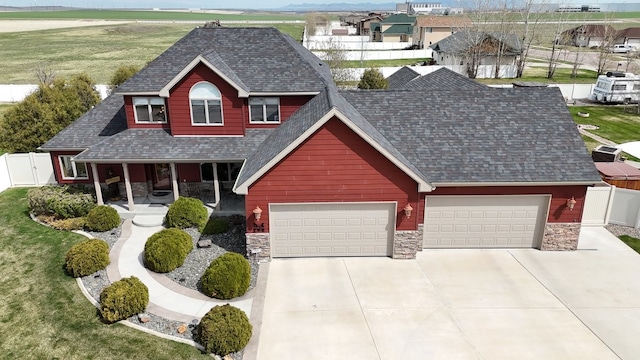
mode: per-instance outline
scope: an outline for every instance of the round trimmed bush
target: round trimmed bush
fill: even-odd
[[[198,325],[196,334],[197,340],[205,349],[205,351],[221,356],[242,350],[248,343],[252,334],[252,327],[245,313],[241,310],[228,304],[220,306],[215,306],[203,317]]]
[[[144,262],[146,267],[155,272],[164,273],[172,271],[183,264],[187,256],[193,248],[193,244],[191,236],[183,230],[172,228],[164,229],[150,236],[145,244],[144,253]]]
[[[229,223],[225,219],[219,218],[210,218],[203,230],[203,234],[219,234],[226,233],[229,229]]]
[[[109,206],[105,205],[97,206],[90,210],[86,217],[85,226],[88,230],[93,231],[102,232],[110,230],[115,228],[120,225],[120,217],[116,210]]]
[[[97,271],[105,268],[110,263],[109,256],[109,249],[108,245],[105,241],[98,239],[87,239],[76,244],[71,247],[66,254],[65,259],[65,269],[72,277],[80,277],[90,275]]]
[[[251,276],[251,268],[248,260],[238,253],[228,252],[213,260],[200,279],[201,287],[204,294],[208,296],[220,299],[232,299],[245,294],[250,284]]]
[[[142,312],[146,309],[149,301],[148,287],[137,278],[133,276],[129,278],[124,278],[115,282],[103,289],[100,295],[100,313],[104,320],[111,323],[125,319]]]
[[[171,204],[166,215],[166,226],[182,229],[190,227],[195,227],[202,228],[206,223],[208,214],[206,209],[201,200],[193,198],[181,197]]]

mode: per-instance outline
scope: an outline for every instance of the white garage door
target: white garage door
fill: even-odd
[[[310,204],[270,204],[270,237],[273,257],[365,256],[386,256],[391,255],[391,245],[395,228],[395,203],[314,203]]]
[[[519,248],[538,247],[543,234],[549,203],[550,196],[426,196],[426,203],[424,237],[424,248]]]

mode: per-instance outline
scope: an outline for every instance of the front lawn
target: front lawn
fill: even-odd
[[[63,267],[65,252],[84,237],[69,232],[59,231],[37,224],[30,219],[26,200],[27,189],[10,189],[0,193],[0,293],[2,297],[0,304],[0,352],[5,359],[145,359],[210,358],[191,346],[158,338],[119,324],[106,325],[101,322],[95,308],[81,293],[74,279],[64,274]]]
[[[640,239],[636,238],[626,235],[620,235],[619,238],[626,244],[634,250],[639,253],[640,253]]]
[[[600,128],[596,130],[589,130],[590,132],[619,144],[627,142],[640,140],[640,116],[637,111],[638,106],[570,106],[569,109],[573,117],[576,124],[584,124],[595,125]],[[579,112],[585,112],[589,113],[589,118],[580,117],[576,114]]]

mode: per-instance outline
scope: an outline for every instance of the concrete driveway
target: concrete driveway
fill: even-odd
[[[640,331],[640,257],[603,228],[585,228],[581,234],[580,250],[573,252],[543,252],[531,249],[515,250],[425,250],[414,260],[394,260],[386,258],[331,258],[274,260],[270,263],[261,324],[257,322],[256,334],[245,354],[246,359],[461,359],[640,359],[640,342],[636,338]]]

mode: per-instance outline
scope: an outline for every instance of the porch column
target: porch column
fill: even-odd
[[[97,164],[92,162],[90,164],[92,172],[94,186],[98,205],[104,205],[102,193],[98,175]]]
[[[172,186],[174,201],[178,200],[179,196],[178,180],[177,177],[176,164],[174,163],[170,163],[171,176],[172,182]]]
[[[135,205],[134,207],[134,202],[131,185],[129,172],[127,163],[122,164],[125,182],[125,186],[128,204],[129,211],[134,211]]]
[[[213,174],[213,178],[214,194],[217,204],[218,202],[218,208],[220,205],[220,189],[218,177],[217,167],[217,163],[212,163]]]

